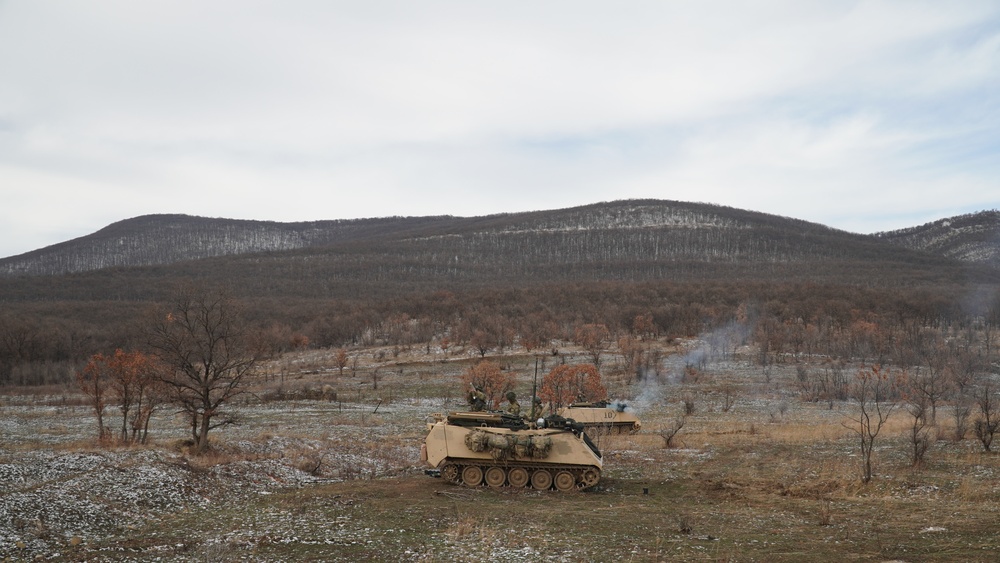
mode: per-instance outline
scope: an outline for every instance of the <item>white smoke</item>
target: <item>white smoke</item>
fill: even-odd
[[[622,400],[615,400],[611,401],[608,401],[606,407],[620,412],[633,412],[634,408],[629,402]]]
[[[662,385],[659,377],[651,373],[644,376],[639,382],[640,389],[635,399],[631,402],[631,406],[637,415],[650,409],[662,402]]]
[[[660,365],[644,372],[638,382],[638,393],[630,405],[637,414],[655,407],[664,405],[667,401],[666,390],[684,381],[686,369],[693,368],[703,371],[718,362],[732,357],[739,347],[745,345],[752,329],[749,323],[732,321],[689,342],[689,347],[684,353],[672,355],[662,360]]]

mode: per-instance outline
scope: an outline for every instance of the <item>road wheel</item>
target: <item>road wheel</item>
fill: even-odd
[[[485,471],[485,480],[488,485],[495,488],[503,486],[507,478],[504,469],[500,467],[491,467]]]
[[[526,486],[529,481],[529,474],[524,468],[516,467],[510,470],[507,477],[511,487],[520,488]]]
[[[457,483],[459,479],[459,471],[458,467],[454,464],[449,463],[444,466],[441,471],[441,475],[444,480],[454,483]]]
[[[531,476],[531,484],[534,489],[543,490],[549,489],[552,483],[552,475],[548,470],[542,469],[538,469]]]
[[[594,469],[589,469],[585,471],[582,477],[581,488],[586,489],[595,486],[599,482],[600,478],[600,474],[598,470]]]
[[[568,491],[575,488],[576,481],[574,475],[568,471],[559,471],[554,477],[555,488],[560,491]]]
[[[474,466],[467,466],[462,472],[462,480],[464,484],[472,487],[479,486],[483,480],[483,472],[481,468],[473,465]]]

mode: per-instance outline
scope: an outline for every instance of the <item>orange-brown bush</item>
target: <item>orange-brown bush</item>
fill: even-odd
[[[503,372],[497,362],[490,360],[484,360],[471,367],[463,374],[462,379],[465,389],[468,390],[471,386],[475,386],[482,390],[486,398],[487,407],[491,409],[496,408],[507,392],[512,390],[514,386],[513,375],[508,372]]]
[[[598,401],[607,399],[607,391],[601,380],[600,372],[593,364],[582,364],[570,365],[564,364],[556,367],[543,378],[540,394],[540,399],[556,408],[560,408],[576,401]]]

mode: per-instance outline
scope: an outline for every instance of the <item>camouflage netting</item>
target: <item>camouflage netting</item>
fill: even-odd
[[[465,442],[467,447],[475,453],[488,452],[496,460],[512,458],[527,458],[542,459],[548,456],[552,446],[551,438],[544,436],[535,436],[493,433],[477,429],[466,435]]]

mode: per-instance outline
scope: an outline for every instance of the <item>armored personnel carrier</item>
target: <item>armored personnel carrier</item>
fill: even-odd
[[[557,415],[550,416],[535,422],[525,422],[520,417],[497,412],[454,412],[447,415],[436,413],[428,424],[428,434],[421,449],[421,459],[433,468],[427,473],[457,484],[473,487],[477,486],[524,488],[565,491],[591,488],[599,482],[602,468],[602,458],[598,449],[587,436],[581,424]]]
[[[592,436],[608,434],[635,434],[641,429],[641,423],[634,413],[629,411],[625,403],[617,402],[600,401],[590,403],[582,402],[574,403],[560,410],[558,414],[563,417],[572,419],[583,424],[586,432]]]

